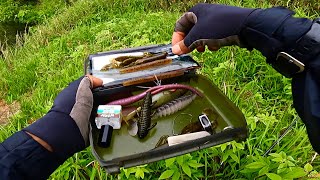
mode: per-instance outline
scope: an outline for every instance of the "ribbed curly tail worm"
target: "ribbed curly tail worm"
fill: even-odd
[[[131,104],[140,100],[144,98],[148,92],[151,92],[152,95],[154,95],[161,92],[165,90],[172,89],[187,89],[191,91],[199,96],[203,96],[201,92],[198,90],[190,86],[181,84],[169,84],[165,85],[155,86],[137,95],[122,99],[113,101],[106,104],[109,105],[121,105],[123,106]]]

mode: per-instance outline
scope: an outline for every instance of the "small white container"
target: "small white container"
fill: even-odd
[[[122,106],[120,105],[99,105],[97,110],[97,114],[95,119],[96,125],[98,129],[101,129],[101,126],[105,125],[109,125],[113,127],[113,129],[120,129],[121,127],[121,116]]]

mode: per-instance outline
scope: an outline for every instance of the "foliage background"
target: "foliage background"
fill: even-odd
[[[320,4],[318,0],[302,1],[290,0],[286,1],[278,0],[228,0],[206,1],[190,0],[173,1],[131,0],[116,1],[110,0],[79,0],[70,1],[52,0],[25,1],[1,0],[0,5],[0,31],[9,33],[1,35],[0,82],[0,98],[10,103],[17,100],[21,105],[21,111],[10,119],[10,123],[4,126],[0,126],[0,142],[42,116],[49,110],[56,95],[71,81],[82,75],[83,60],[90,54],[114,49],[170,42],[174,23],[181,14],[198,2],[220,3],[253,8],[263,8],[281,5],[296,11],[297,16],[313,18],[319,17]],[[320,159],[311,148],[303,123],[299,120],[294,127],[273,150],[271,154],[263,157],[264,153],[271,145],[278,138],[297,116],[292,104],[290,80],[283,77],[265,63],[264,57],[257,51],[249,51],[235,47],[226,47],[217,52],[193,53],[194,58],[201,64],[203,68],[198,72],[206,75],[214,83],[239,107],[246,117],[250,134],[248,139],[242,143],[231,142],[178,157],[128,169],[122,169],[120,174],[115,176],[107,175],[94,159],[89,149],[77,153],[63,164],[51,175],[49,179],[169,179],[276,179],[319,178]],[[23,26],[22,30],[13,26]],[[16,29],[20,32],[17,36]]]

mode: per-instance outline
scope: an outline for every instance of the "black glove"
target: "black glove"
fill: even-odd
[[[54,153],[59,155],[64,158],[68,158],[76,152],[83,150],[89,144],[88,140],[89,128],[89,119],[93,106],[93,95],[91,89],[102,84],[102,80],[89,76],[85,76],[71,83],[57,96],[51,109],[46,115],[24,129],[26,131],[38,137],[50,145]]]
[[[256,9],[249,9],[230,6],[213,4],[198,4],[192,8],[179,19],[176,24],[172,40],[173,49],[173,53],[178,54],[188,53],[196,48],[200,51],[203,51],[206,44],[210,50],[216,50],[223,46],[234,45],[240,45],[241,43],[239,38],[239,34],[242,28],[243,24],[250,13],[251,13]]]
[[[254,48],[258,50],[267,58],[267,62],[273,64],[279,52],[283,51],[287,52],[295,48],[299,39],[310,30],[312,24],[311,20],[304,18],[295,18],[291,16],[295,13],[285,8],[280,7],[265,9],[250,9],[223,5],[211,4],[198,4],[192,8],[179,19],[176,23],[172,39],[172,49],[173,53],[178,54],[188,53],[196,48],[200,51],[203,51],[206,44],[210,50],[218,50],[221,46],[238,45],[250,49]]]
[[[196,48],[201,51],[204,51],[204,45],[208,45],[210,50],[216,50],[223,46],[235,44],[240,45],[249,49],[257,49],[267,58],[267,62],[271,64],[276,70],[285,75],[292,77],[292,89],[294,106],[302,120],[306,125],[309,138],[312,145],[315,150],[320,154],[320,79],[320,20],[314,22],[305,18],[297,18],[293,17],[294,12],[284,8],[280,7],[264,9],[248,9],[210,4],[199,4],[192,8],[189,13],[184,14],[177,22],[175,28],[172,39],[173,53],[180,54],[187,53]],[[293,64],[291,59],[279,61],[277,58],[279,52],[285,52],[293,57],[305,66],[303,72],[298,73],[289,69]]]

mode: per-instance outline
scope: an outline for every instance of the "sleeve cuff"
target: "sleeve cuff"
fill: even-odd
[[[50,112],[23,130],[29,132],[40,138],[49,144],[53,149],[54,153],[62,154],[67,156],[71,156],[75,153],[84,149],[85,147],[85,143],[83,139],[79,129],[75,122],[69,115],[59,112],[54,111],[50,111]]]

